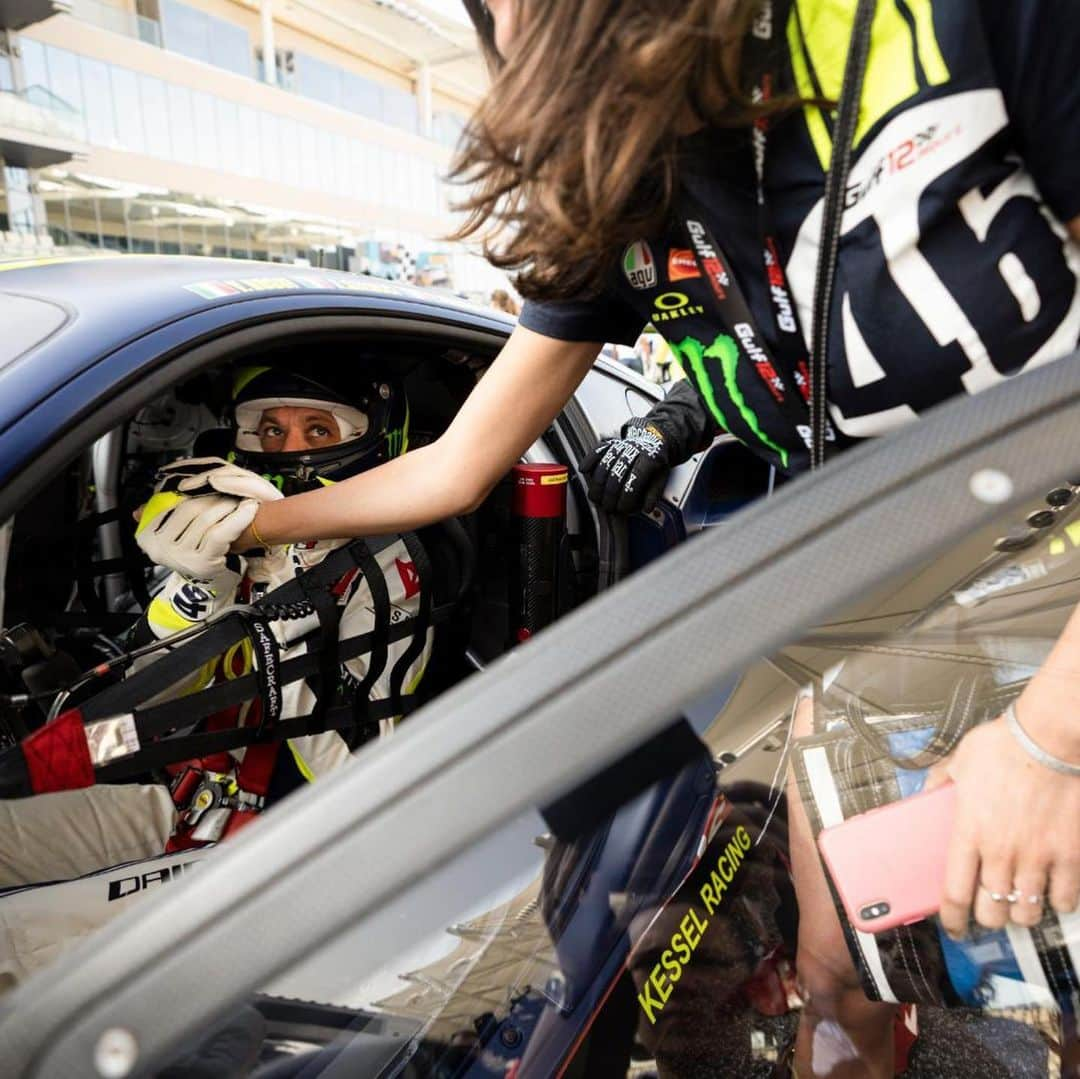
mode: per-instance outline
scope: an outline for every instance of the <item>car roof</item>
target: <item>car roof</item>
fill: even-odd
[[[192,876],[106,928],[67,958],[28,980],[0,1004],[0,1055],[18,1075],[80,1074],[106,1030],[128,1030],[139,1052],[130,1074],[152,1074],[184,1035],[345,929],[367,930],[383,908],[467,847],[531,806],[545,804],[657,734],[684,707],[879,585],[887,575],[916,571],[945,547],[996,521],[1007,506],[979,495],[978,475],[990,469],[1005,477],[1017,501],[1047,490],[1080,462],[1080,430],[1074,420],[1080,393],[1080,364],[1061,362],[944,406],[914,427],[855,450],[820,474],[794,483],[580,609],[515,652],[419,711],[396,737],[378,745],[212,855],[216,871]],[[362,952],[350,959],[369,970],[437,926],[440,911],[365,934]]]
[[[188,256],[113,254],[106,253],[0,263],[0,289],[72,304],[85,313],[128,311],[131,316],[149,319],[163,312],[186,314],[251,293],[267,294],[309,291],[361,293],[385,299],[406,300],[495,318],[513,324],[509,316],[457,296],[445,289],[431,289],[343,271],[252,260]],[[153,314],[130,310],[134,298],[153,304]]]
[[[87,363],[118,345],[169,321],[256,297],[310,295],[369,298],[375,306],[391,304],[394,308],[440,314],[455,321],[481,321],[510,330],[514,322],[508,316],[441,290],[433,290],[348,272],[246,260],[175,256],[109,254],[58,258],[0,264],[0,293],[35,299],[65,308],[69,316],[63,326],[36,350],[55,358],[60,354],[85,357]],[[70,338],[76,337],[81,347],[72,350]]]
[[[178,256],[109,254],[0,263],[0,313],[20,324],[23,332],[0,342],[0,430],[11,424],[24,411],[123,346],[179,320],[201,317],[221,326],[246,318],[257,300],[260,322],[297,309],[368,311],[451,323],[507,335],[515,323],[508,316],[440,290],[431,290],[352,273],[254,261]],[[193,337],[206,332],[208,325],[192,328]],[[38,334],[32,325],[39,320],[44,328]]]

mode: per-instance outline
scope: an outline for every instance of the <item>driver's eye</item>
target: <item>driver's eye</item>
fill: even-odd
[[[315,424],[308,428],[308,437],[311,438],[323,439],[331,436],[331,433],[329,429],[323,425]]]
[[[259,427],[258,436],[261,438],[280,438],[284,436],[284,432],[282,428],[274,424],[266,424]]]

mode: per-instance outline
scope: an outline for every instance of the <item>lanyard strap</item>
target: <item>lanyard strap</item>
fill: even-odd
[[[875,0],[859,0],[847,58],[834,130],[832,156],[825,183],[824,206],[815,281],[812,328],[810,413],[812,437],[811,468],[815,469],[825,462],[826,380],[831,308],[834,290],[842,223],[844,197],[850,169],[864,78],[870,50],[871,32],[875,11]]]
[[[775,329],[775,348],[768,343],[737,280],[734,269],[707,226],[704,207],[690,192],[686,192],[695,215],[684,223],[699,270],[708,282],[720,321],[732,330],[756,373],[784,416],[790,430],[796,434],[809,452],[813,443],[809,411],[810,379],[805,342],[780,255],[776,227],[764,189],[764,170],[768,123],[767,116],[756,120],[752,132],[759,242],[766,288],[769,295]],[[774,63],[774,27],[785,19],[790,5],[784,1],[775,12],[772,0],[767,0],[753,23],[743,54],[751,69],[762,74],[753,94],[755,103],[764,105],[774,96],[770,68]],[[765,431],[754,430],[759,439],[777,454],[784,469],[789,467],[788,451],[771,440]]]
[[[710,286],[719,316],[734,332],[762,382],[809,453],[812,470],[824,463],[826,442],[836,442],[826,407],[829,315],[834,288],[841,227],[843,193],[847,185],[864,75],[868,58],[875,0],[859,0],[835,124],[832,162],[826,176],[820,254],[816,270],[810,362],[808,367],[804,336],[781,259],[774,216],[766,196],[764,177],[769,121],[766,115],[755,121],[752,132],[758,226],[764,274],[775,326],[775,348],[770,348],[737,281],[732,267],[704,222],[706,215],[697,200],[687,193],[696,216],[685,223],[696,264]],[[776,28],[786,26],[791,0],[766,0],[752,26],[743,55],[753,69],[762,73],[753,94],[755,103],[765,105],[774,97],[771,67],[775,62]],[[756,432],[774,450],[779,449],[760,432]],[[787,452],[780,449],[781,462],[786,466]]]

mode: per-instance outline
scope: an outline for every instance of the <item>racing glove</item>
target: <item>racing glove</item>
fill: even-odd
[[[158,490],[175,491],[187,496],[199,496],[217,493],[240,499],[251,499],[261,502],[283,498],[282,492],[263,476],[217,457],[202,458],[180,459],[162,467],[158,472]]]
[[[587,482],[589,498],[605,512],[623,515],[652,510],[659,499],[672,468],[708,446],[719,430],[694,388],[686,380],[675,383],[663,401],[657,403],[645,416],[633,418],[623,425],[620,436],[603,439],[583,460],[580,470]]]
[[[136,542],[151,560],[195,582],[214,582],[227,572],[226,559],[232,544],[251,523],[261,502],[281,498],[281,492],[262,477],[216,458],[182,460],[160,469],[156,491],[145,506],[136,530]]]

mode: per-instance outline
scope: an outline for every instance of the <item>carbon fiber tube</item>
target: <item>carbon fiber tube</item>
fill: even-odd
[[[517,549],[510,576],[510,646],[524,641],[554,620],[558,612],[558,572],[560,547],[566,530],[567,466],[553,464],[518,464],[513,470],[513,500],[512,515],[514,542]]]

